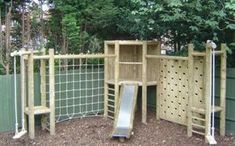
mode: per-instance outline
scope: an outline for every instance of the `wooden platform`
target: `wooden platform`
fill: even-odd
[[[50,113],[50,109],[48,107],[40,106],[35,106],[34,109],[34,115],[38,115],[43,114]],[[25,113],[28,114],[29,114],[29,109],[27,106],[25,109]]]
[[[122,83],[136,83],[139,85],[137,86],[142,86],[142,81],[134,80],[121,80],[123,79],[119,80],[118,84],[119,83],[120,86]],[[157,81],[148,81],[147,84],[147,86],[153,86],[157,85]],[[106,83],[111,84],[115,84],[115,81],[113,80],[109,80],[107,81],[106,82]]]

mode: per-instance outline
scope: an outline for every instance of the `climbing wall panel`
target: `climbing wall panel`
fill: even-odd
[[[192,97],[193,101],[193,106],[198,107],[203,107],[205,103],[204,94],[203,96],[204,86],[204,59],[199,57],[194,57],[194,89],[189,89],[188,86],[189,77],[188,70],[188,60],[164,59],[160,59],[160,74],[158,82],[158,99],[157,97],[158,103],[159,117],[166,120],[185,125],[187,124],[187,118],[188,100],[189,92],[194,92],[194,96]]]
[[[175,122],[181,124],[186,124],[186,111],[188,104],[188,72],[187,65],[188,67],[188,62],[184,60],[162,59],[160,59],[160,76],[158,84],[158,89],[159,95],[158,99],[160,108],[159,117],[166,120]]]
[[[205,97],[203,92],[205,87],[203,86],[205,85],[204,82],[204,58],[200,57],[194,57],[194,73],[193,71],[194,75],[194,95],[192,99],[193,107],[200,108],[204,108],[205,106]]]

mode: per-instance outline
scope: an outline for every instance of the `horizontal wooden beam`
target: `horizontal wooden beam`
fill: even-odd
[[[128,65],[142,65],[142,62],[119,62],[119,64]]]
[[[179,60],[188,60],[188,57],[185,57],[173,56],[159,55],[146,55],[146,58],[153,59],[166,59]]]
[[[21,51],[15,51],[11,53],[11,56],[17,56],[28,55],[32,53],[34,54],[41,53],[43,52],[40,50],[31,50],[27,51],[23,50],[25,51],[19,50]]]
[[[147,41],[133,40],[128,40],[130,41],[124,40],[109,40],[111,41],[106,41],[104,42],[108,45],[114,45],[116,41],[117,43],[118,41],[119,45],[143,45],[144,42],[147,42],[147,45],[158,45],[159,43],[159,41]]]
[[[48,59],[49,59],[49,55],[43,55],[41,56],[33,56],[34,61],[35,60]]]
[[[193,52],[192,55],[195,56],[206,56],[206,53],[204,52]]]
[[[86,54],[82,55],[84,54],[81,54],[77,55],[55,55],[55,59],[73,59],[88,58],[101,58],[110,57],[114,57],[117,55],[111,55],[97,54]]]
[[[115,57],[115,55],[111,55],[97,54],[83,54],[73,55],[67,54],[69,55],[55,55],[55,57],[53,58],[58,59],[73,59],[88,58],[102,58],[111,57]],[[49,59],[49,55],[44,55],[42,56],[34,56],[33,58],[37,60],[44,59]]]
[[[220,55],[224,54],[224,52],[220,50],[221,51],[214,51],[215,55]]]

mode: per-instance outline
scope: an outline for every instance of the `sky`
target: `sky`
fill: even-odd
[[[42,7],[43,11],[48,11],[49,9],[49,7],[47,3],[45,3],[45,5],[44,3]],[[39,1],[37,0],[32,0],[36,3],[39,4]]]

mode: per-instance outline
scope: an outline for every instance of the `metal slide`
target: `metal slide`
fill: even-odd
[[[117,109],[117,113],[115,117],[114,128],[112,133],[112,137],[115,138],[119,137],[120,138],[130,138],[131,133],[133,128],[133,124],[135,111],[136,101],[137,99],[138,85],[133,83],[128,83],[130,84],[122,84],[120,94],[119,102]]]

